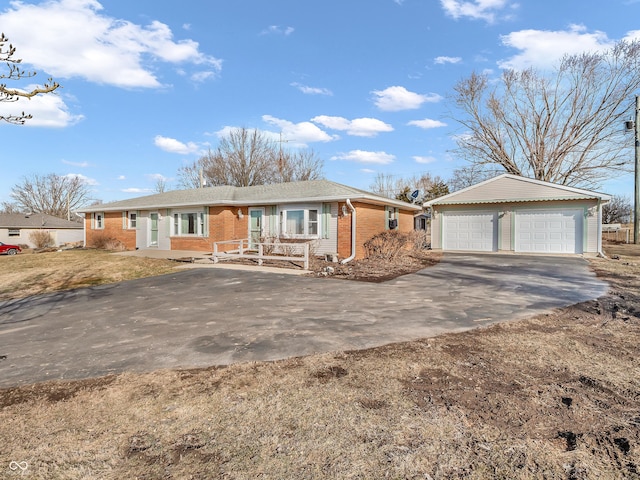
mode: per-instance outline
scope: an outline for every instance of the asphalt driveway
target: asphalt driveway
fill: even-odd
[[[259,272],[222,269],[193,269],[157,277],[34,297],[0,304],[0,388],[52,379],[84,378],[126,371],[148,371],[161,368],[204,366],[256,360],[271,360],[322,352],[364,348],[527,317],[555,308],[595,298],[605,293],[609,286],[595,277],[584,259],[573,257],[549,257],[446,254],[439,265],[381,284],[377,284]]]

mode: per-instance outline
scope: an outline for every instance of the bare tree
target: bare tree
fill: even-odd
[[[493,168],[490,168],[486,165],[482,165],[475,163],[471,163],[462,167],[454,169],[452,176],[447,182],[451,193],[495,177],[505,172],[506,171]]]
[[[457,139],[458,146],[457,153],[475,165],[497,167],[508,173],[566,185],[593,187],[606,178],[630,169],[629,156],[622,152],[630,146],[623,140],[623,121],[629,118],[633,108],[633,95],[640,87],[640,41],[619,43],[607,52],[565,56],[553,73],[544,74],[532,69],[521,71],[508,70],[504,72],[498,85],[494,86],[487,75],[475,73],[455,85],[454,103],[463,114],[455,119],[466,129]]]
[[[602,224],[625,223],[629,222],[631,218],[632,206],[631,200],[628,197],[620,195],[613,195],[610,201],[602,206]]]
[[[0,80],[13,80],[15,81],[26,78],[30,78],[36,75],[36,71],[27,71],[20,69],[19,65],[23,60],[14,58],[16,50],[12,44],[7,45],[8,39],[3,32],[0,36],[0,61],[6,62],[8,72],[0,75]],[[4,83],[0,84],[0,102],[15,102],[22,98],[30,99],[40,94],[49,94],[61,86],[50,78],[43,86],[34,88],[26,91],[18,88],[10,88]],[[22,125],[27,120],[32,118],[32,116],[23,112],[19,115],[0,115],[0,120],[14,124]]]
[[[167,187],[167,179],[163,177],[158,177],[156,180],[154,187],[154,192],[157,193],[163,193],[166,191]]]
[[[402,182],[398,182],[396,175],[378,172],[374,178],[373,183],[369,186],[369,190],[373,193],[390,198],[394,198],[402,191]]]
[[[384,173],[378,173],[374,179],[374,183],[368,188],[374,193],[396,199],[412,203],[415,202],[420,203],[426,200],[449,193],[447,183],[440,176],[432,176],[427,172],[419,176],[415,175],[406,178]],[[410,195],[417,189],[420,196],[414,200]]]
[[[12,188],[10,196],[15,202],[16,208],[23,212],[43,213],[66,219],[69,213],[87,204],[91,200],[89,187],[83,179],[75,176],[62,176],[55,174],[44,175],[34,174],[29,177],[24,177],[21,183]]]
[[[16,214],[25,213],[15,202],[11,202],[3,201],[0,205],[0,213],[5,214]]]
[[[312,149],[280,152],[277,164],[277,172],[275,172],[276,182],[289,182],[298,181],[317,180],[323,178],[323,162]]]
[[[265,134],[255,129],[251,130],[240,128],[231,131],[228,136],[222,138],[217,149],[208,153],[191,164],[181,167],[178,172],[180,186],[188,188],[197,188],[201,186],[201,177],[208,185],[215,186],[223,185],[248,186],[305,180],[312,180],[322,178],[322,162],[312,150],[294,152],[282,151],[275,142],[267,138]]]

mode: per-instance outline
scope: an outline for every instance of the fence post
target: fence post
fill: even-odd
[[[217,258],[218,249],[217,242],[214,242],[213,245],[213,260],[214,264],[217,263],[218,263],[218,256]]]
[[[310,249],[309,247],[309,243],[305,243],[304,246],[304,268],[305,270],[309,270],[309,253]]]
[[[263,262],[262,258],[263,256],[263,245],[264,244],[260,243],[258,245],[258,265],[261,266],[262,266]]]

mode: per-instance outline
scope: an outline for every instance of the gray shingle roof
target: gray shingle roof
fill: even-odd
[[[45,228],[68,229],[83,229],[83,223],[73,222],[46,214],[34,213],[29,215],[21,214],[0,214],[0,228]]]
[[[190,206],[215,205],[255,205],[295,203],[306,202],[338,201],[347,199],[363,201],[369,203],[390,205],[418,211],[421,207],[385,197],[327,180],[294,182],[244,187],[222,186],[194,189],[178,190],[87,207],[79,210],[81,212],[90,212],[136,210]]]

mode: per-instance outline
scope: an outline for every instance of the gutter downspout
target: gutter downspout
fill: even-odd
[[[597,204],[598,212],[598,222],[597,233],[598,237],[597,244],[598,256],[607,259],[606,255],[602,252],[602,208],[601,203],[602,199],[598,198]]]
[[[341,264],[345,264],[351,261],[355,258],[356,254],[356,210],[353,206],[348,198],[346,200],[346,205],[350,208],[352,217],[351,226],[351,255],[343,260],[342,259]]]

